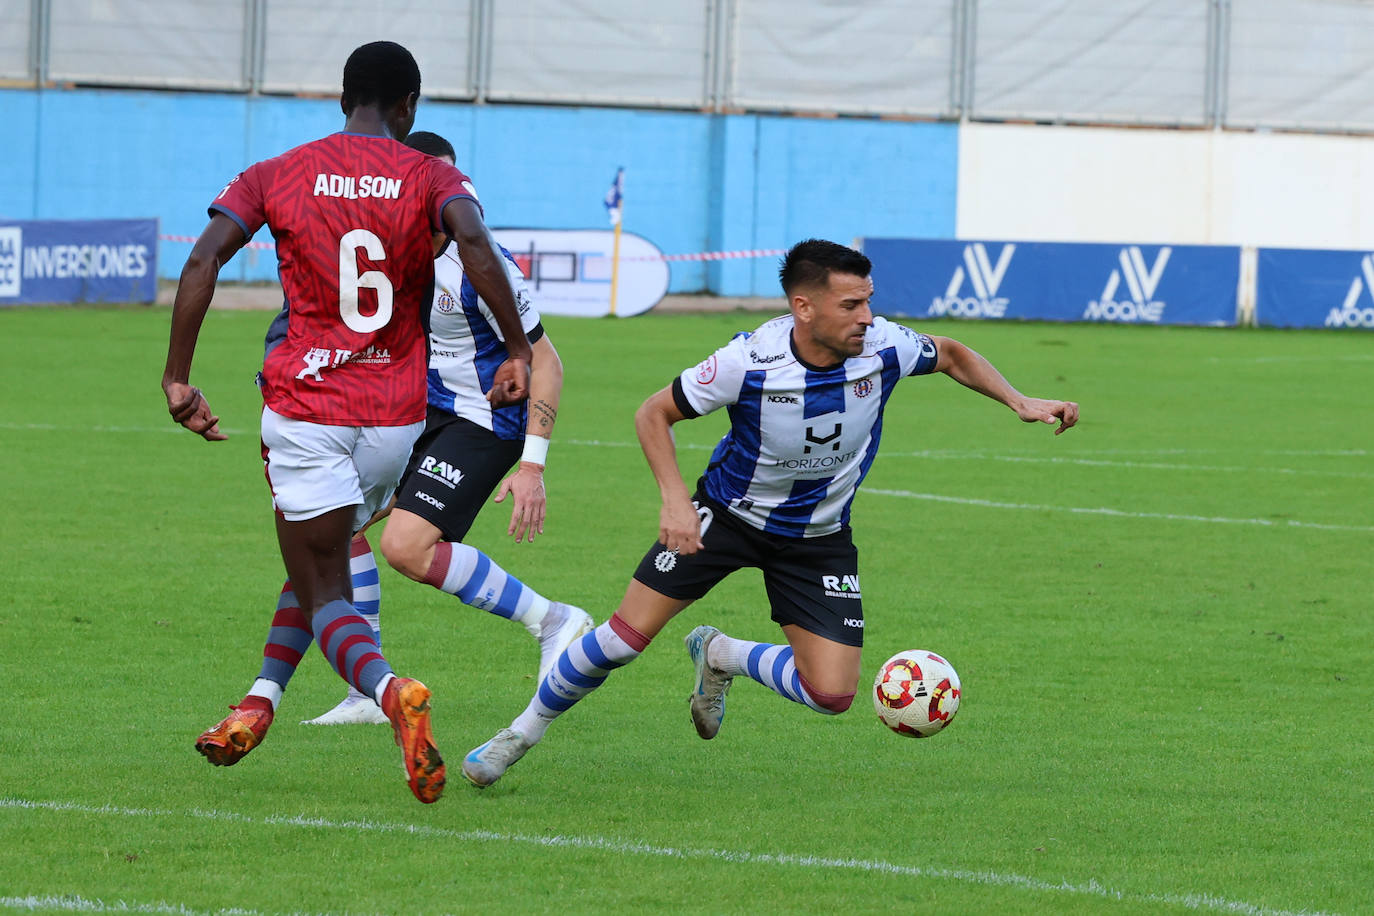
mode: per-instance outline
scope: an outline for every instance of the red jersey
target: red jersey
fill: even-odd
[[[442,208],[455,197],[477,198],[466,175],[439,159],[424,155],[390,138],[340,132],[250,166],[226,186],[209,208],[235,219],[249,238],[265,223],[275,239],[287,316],[286,338],[266,354],[262,376],[264,400],[273,411],[288,417],[329,425],[397,427],[425,419],[427,354],[421,314],[428,310],[433,271],[432,231],[442,231]]]

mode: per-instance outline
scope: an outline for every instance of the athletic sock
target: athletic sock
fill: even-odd
[[[277,709],[284,692],[283,687],[275,681],[259,677],[248,691],[244,701],[251,699],[264,701],[268,703],[273,711]]]
[[[336,599],[318,610],[311,621],[316,640],[328,661],[338,674],[354,688],[365,695],[376,697],[378,687],[392,672],[380,649],[366,620],[361,617],[350,603],[342,599]]]
[[[381,589],[377,562],[369,543],[365,537],[357,536],[351,542],[350,565],[353,594],[353,604],[356,610],[369,624],[373,630],[375,640],[380,647],[381,641],[379,621]]]
[[[524,736],[532,744],[540,741],[551,722],[565,712],[605,681],[610,672],[634,660],[649,645],[650,639],[621,619],[617,612],[607,621],[571,644],[557,660],[525,710],[512,723],[511,728]]]
[[[484,611],[522,623],[528,628],[537,627],[549,609],[549,601],[508,573],[479,550],[459,542],[439,542],[435,547],[435,554],[424,581],[437,589],[456,596],[465,603]]]
[[[824,714],[835,714],[848,708],[853,695],[840,697],[822,694],[810,687],[796,669],[793,650],[789,645],[767,644],[737,639],[722,634],[713,639],[708,648],[707,663],[728,677],[746,676],[790,700]]]
[[[247,695],[267,699],[275,710],[279,704],[285,689],[304,655],[313,641],[313,635],[288,579],[283,587],[263,651],[263,662],[259,675]],[[380,649],[381,639],[379,625],[380,595],[380,580],[375,557],[366,539],[359,536],[352,541],[350,561],[355,608],[372,629],[374,640]]]
[[[247,694],[268,700],[275,711],[285,689],[301,659],[312,643],[314,637],[288,580],[282,590],[263,651],[263,662],[257,679]]]

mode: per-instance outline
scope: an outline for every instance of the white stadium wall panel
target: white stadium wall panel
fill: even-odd
[[[800,4],[786,0],[753,0],[736,4],[734,20],[729,24],[732,53],[725,104],[741,108],[939,116],[950,115],[954,59],[955,4],[947,2],[910,3],[906,0],[879,0],[858,4]]]
[[[958,238],[1336,248],[1374,248],[1374,146],[1365,138],[1315,135],[1100,128],[969,123],[960,127],[956,233]]]
[[[635,0],[523,0],[518,3],[493,3],[488,81],[484,95],[491,100],[543,101],[699,108],[707,104],[709,5],[698,0],[663,0],[649,5]]]
[[[246,89],[248,85],[245,63],[248,2],[217,2],[213,0],[51,0],[51,34],[48,73],[50,80],[94,84],[225,89]]]
[[[416,58],[421,70],[423,96],[437,98],[469,98],[474,90],[472,51],[473,13],[471,0],[337,0],[327,5],[299,0],[272,0],[266,6],[261,89],[272,92],[339,93],[342,68],[349,54],[359,45],[383,38],[404,44]]]
[[[972,116],[976,118],[1119,123],[1203,124],[1207,116],[1208,4],[1202,0],[1126,0],[1110,4],[1095,0],[979,0],[976,7]]]
[[[1297,128],[1374,131],[1374,56],[1369,49],[1374,41],[1374,3],[1348,0],[1269,0],[1231,4],[1225,121],[1228,126]]]

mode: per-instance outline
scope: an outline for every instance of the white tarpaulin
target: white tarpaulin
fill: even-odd
[[[473,90],[470,72],[472,17],[471,0],[337,0],[326,5],[300,0],[272,0],[266,6],[267,14],[262,87],[270,91],[340,92],[343,65],[350,53],[361,44],[385,38],[405,45],[415,57],[422,73],[422,94],[429,97],[470,97]]]
[[[1123,0],[1112,4],[1093,0],[980,0],[977,6],[973,117],[984,118],[1197,124],[1205,122],[1208,33],[1208,4],[1199,0]]]
[[[32,76],[29,50],[31,5],[27,3],[0,3],[0,77],[14,79],[24,79]]]
[[[777,108],[843,112],[942,115],[951,111],[950,82],[953,47],[953,5],[949,3],[912,3],[905,0],[873,0],[863,3],[798,4],[790,0],[754,0],[737,5],[733,41],[735,56],[727,103],[752,108]]]
[[[663,0],[650,4],[634,0],[522,0],[518,3],[494,4],[493,13],[489,97],[494,100],[507,99],[621,103],[697,107],[706,103],[707,4],[696,0]]]
[[[89,83],[246,89],[245,58],[246,3],[220,3],[215,0],[53,0],[49,73],[50,79]]]
[[[1368,130],[1374,127],[1374,58],[1369,49],[1374,36],[1374,4],[1365,0],[1268,0],[1231,4],[1230,59],[1226,112],[1228,125],[1250,126],[1303,127]]]

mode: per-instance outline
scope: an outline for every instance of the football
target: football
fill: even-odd
[[[873,695],[874,706],[880,721],[899,734],[916,738],[929,737],[944,729],[954,718],[960,703],[961,687],[958,673],[943,657],[925,650],[911,650],[897,653],[881,665],[874,682]]]

